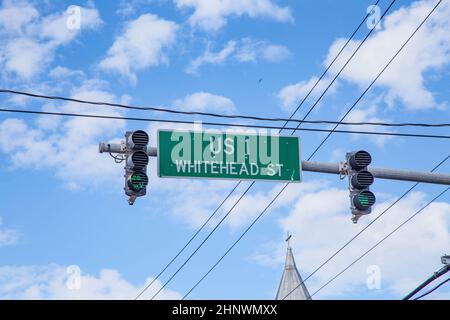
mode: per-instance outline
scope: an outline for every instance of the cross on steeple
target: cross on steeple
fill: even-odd
[[[294,256],[292,251],[291,244],[292,235],[288,231],[286,241],[288,246],[284,270],[277,293],[276,300],[311,300],[311,297],[304,283],[295,263]]]
[[[288,249],[291,248],[290,243],[290,241],[292,237],[292,236],[288,231],[287,235],[287,239],[284,241],[286,241],[288,245]]]

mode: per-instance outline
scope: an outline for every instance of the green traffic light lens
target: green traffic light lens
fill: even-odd
[[[128,184],[129,188],[136,192],[139,192],[146,188],[148,184],[148,176],[143,172],[134,172],[130,177],[128,181]]]
[[[362,191],[355,196],[353,201],[355,206],[359,209],[361,210],[365,210],[372,206],[375,202],[376,200],[375,196],[372,192],[368,191]]]
[[[363,194],[359,194],[358,197],[359,202],[363,205],[366,206],[370,205],[369,204],[369,197],[367,195]]]

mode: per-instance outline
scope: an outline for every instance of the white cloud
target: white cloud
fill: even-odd
[[[67,27],[67,21],[71,17],[69,12],[63,12],[45,16],[41,16],[35,7],[30,3],[26,1],[13,2],[11,1],[5,1],[0,9],[0,25],[2,29],[0,33],[0,39],[4,44],[0,49],[0,65],[3,65],[5,74],[11,74],[27,80],[37,75],[41,72],[53,61],[56,50],[61,46],[69,44],[84,30],[96,29],[103,23],[97,10],[93,8],[80,7],[80,29],[75,28],[73,29]]]
[[[359,122],[372,122],[388,123],[392,122],[388,119],[384,119],[376,116],[377,112],[377,107],[375,103],[369,106],[364,108],[356,108],[346,117],[345,121],[358,123]],[[340,125],[342,130],[375,132],[379,131],[379,127],[375,126],[367,125]],[[357,139],[362,137],[365,139],[370,138],[380,147],[384,145],[387,141],[393,138],[390,136],[357,135],[357,134],[352,136],[353,139]],[[394,132],[391,130],[387,129],[383,129],[383,132]]]
[[[74,77],[79,77],[83,78],[85,77],[85,73],[83,71],[79,70],[73,70],[65,67],[59,66],[58,66],[54,68],[49,72],[49,76],[56,79],[66,79]]]
[[[207,92],[199,92],[186,96],[185,98],[176,100],[173,104],[177,109],[187,111],[201,111],[199,112],[213,111],[225,113],[230,113],[236,111],[235,105],[230,99],[223,96],[217,95],[212,94]]]
[[[127,281],[117,270],[109,269],[102,269],[98,276],[81,273],[79,277],[75,274],[73,269],[54,264],[40,266],[6,266],[0,267],[0,299],[23,299],[40,300],[44,299],[49,300],[57,299],[62,300],[86,300],[90,299],[107,300],[123,299],[128,300],[134,299],[143,289],[148,284],[153,280],[150,278],[146,279],[145,283],[137,286]],[[165,288],[158,296],[157,299],[169,299],[173,300],[182,298],[179,293]],[[141,297],[141,299],[150,299],[161,287],[161,281],[156,281]]]
[[[279,45],[271,44],[265,41],[257,41],[250,38],[243,38],[240,43],[240,45],[237,49],[236,55],[236,59],[241,62],[257,62],[258,60],[262,60],[270,62],[279,62],[285,59],[289,56],[290,52],[285,46]]]
[[[211,50],[211,44],[209,43],[203,54],[191,61],[186,70],[187,73],[196,74],[201,66],[207,64],[212,64],[219,65],[224,63],[230,58],[242,63],[251,62],[255,63],[260,60],[275,63],[280,62],[286,59],[290,54],[289,50],[286,46],[272,44],[265,41],[260,41],[249,38],[244,38],[238,41],[234,40],[228,41],[220,51],[216,52]]]
[[[31,5],[26,2],[16,1],[4,1],[1,9],[0,10],[0,19],[1,33],[8,32],[13,32],[17,34],[20,34],[24,32],[24,27],[34,20],[39,17],[39,12]]]
[[[272,199],[278,194],[282,187],[281,185],[277,184],[275,186],[266,192],[248,193],[238,204],[230,215],[225,224],[235,230],[247,226],[265,209]],[[308,183],[290,184],[270,207],[270,209],[264,215],[268,215],[278,208],[290,206],[301,194],[315,190],[324,183],[320,181],[313,181]],[[242,192],[240,192],[230,197],[230,199],[224,206],[223,213],[227,213],[238,200]]]
[[[380,296],[390,294],[401,297],[438,268],[441,255],[445,253],[450,242],[450,204],[438,201],[434,203],[349,270],[314,298],[341,298],[348,294],[356,297],[360,292],[361,296],[372,293],[366,286],[367,268],[372,265],[377,265],[381,271],[381,287]],[[304,278],[314,270],[371,220],[378,215],[392,203],[393,199],[382,202],[375,206],[374,212],[369,216],[361,218],[357,225],[350,222],[348,190],[320,187],[310,192],[305,192],[298,197],[288,216],[279,221],[284,235],[288,231],[294,235],[292,242],[297,264]],[[423,206],[430,199],[420,192],[413,192],[394,207],[349,246],[318,272],[306,284],[312,293],[365,251]],[[276,263],[280,265],[284,262],[285,247],[280,245],[276,248],[272,248],[268,255],[259,254],[254,258],[266,264]]]
[[[447,2],[443,2],[402,51],[374,85],[387,90],[382,94],[388,106],[393,106],[400,101],[406,109],[415,110],[444,107],[436,102],[433,93],[425,85],[426,79],[425,74],[429,71],[437,71],[450,63],[450,22],[448,18],[450,14],[450,6]],[[382,21],[381,25],[363,45],[342,72],[339,79],[344,79],[349,82],[365,88],[372,81],[431,10],[435,3],[435,1],[417,1],[409,6],[405,6],[386,16]],[[309,90],[318,78],[313,77],[308,80],[289,85],[281,89],[278,94],[283,110],[292,111],[293,107]],[[330,69],[330,74],[327,78],[332,78],[343,66],[362,41],[352,40]],[[343,46],[347,39],[338,39],[331,44],[323,66],[328,66]],[[326,81],[321,81],[314,94],[324,91]],[[340,81],[336,81],[331,88],[335,90]]]
[[[443,2],[431,16],[376,83],[376,85],[387,90],[386,101],[391,107],[397,102],[401,102],[405,108],[412,110],[426,109],[439,107],[432,92],[425,85],[426,78],[425,74],[429,71],[435,71],[449,64],[450,60],[450,22],[448,18],[450,14],[450,6],[448,2]],[[372,81],[435,5],[435,1],[417,1],[409,6],[401,8],[390,14],[383,20],[382,27],[369,38],[342,73],[342,77],[348,81],[365,87]],[[355,49],[361,41],[351,41],[332,69],[333,73],[337,72]],[[331,45],[325,64],[328,65],[347,39],[338,39]]]
[[[283,88],[277,93],[277,97],[279,100],[283,110],[290,113],[296,109],[296,108],[317,82],[318,77],[312,76],[309,80],[305,81],[301,81],[294,84],[288,85]],[[317,85],[315,89],[311,93],[308,99],[312,104],[312,100],[317,99],[321,94],[328,86],[331,82],[332,78],[325,76]],[[334,82],[332,86],[327,90],[328,94],[336,93],[337,83],[338,82]]]
[[[36,168],[55,167],[57,176],[67,183],[69,188],[82,187],[86,185],[101,184],[107,179],[115,181],[121,176],[120,170],[109,157],[98,153],[98,142],[103,138],[108,139],[122,133],[126,122],[122,120],[113,120],[78,118],[70,118],[64,119],[51,116],[42,116],[37,119],[35,126],[29,125],[24,120],[14,119],[7,119],[0,123],[0,150],[10,155],[12,167],[27,167]],[[117,102],[118,98],[104,90],[105,83],[94,80],[86,80],[80,87],[75,89],[71,97],[80,99],[113,102]],[[111,108],[86,105],[81,105],[77,103],[70,102],[57,107],[51,104],[45,106],[43,110],[61,112],[97,114],[115,116],[122,116],[123,112]]]
[[[166,63],[168,62],[168,58],[164,52],[164,49],[172,45],[175,41],[178,25],[174,22],[162,19],[152,14],[145,14],[127,24],[122,35],[119,36],[108,51],[107,57],[102,60],[99,65],[102,69],[117,72],[128,77],[136,82],[136,77],[135,73],[139,70]]]
[[[173,0],[178,8],[192,8],[195,10],[189,19],[190,26],[198,27],[206,31],[216,31],[220,29],[226,24],[229,17],[238,17],[246,15],[252,18],[262,17],[281,22],[293,22],[293,17],[289,7],[282,7],[269,0],[243,0],[239,1],[227,0]]]
[[[5,60],[4,65],[6,71],[14,73],[20,77],[28,79],[39,73],[42,69],[43,65],[47,65],[53,58],[53,48],[47,44],[43,44],[29,38],[20,38],[8,43],[4,49]]]
[[[98,143],[102,141],[115,141],[122,140],[126,129],[126,120],[114,120],[83,118],[66,118],[51,116],[40,116],[32,124],[20,119],[10,118],[0,121],[0,151],[8,156],[11,168],[29,168],[33,169],[54,168],[56,175],[70,191],[100,186],[104,186],[107,181],[113,187],[123,183],[123,166],[115,164],[108,154],[99,154],[98,149]],[[184,110],[211,111],[218,111],[228,113],[235,112],[236,108],[231,100],[226,97],[205,92],[198,92],[173,102],[177,107]],[[98,80],[83,80],[81,86],[72,89],[71,98],[95,101],[122,102],[129,100],[129,96],[117,97],[107,90],[107,84]],[[124,110],[102,106],[95,106],[69,102],[67,103],[53,103],[44,105],[42,110],[52,112],[79,113],[114,116],[125,116]],[[156,146],[156,128],[161,126],[152,125],[149,129],[152,146]],[[161,180],[156,177],[156,170],[149,170],[153,176],[152,181]],[[169,185],[165,179],[161,186]],[[170,124],[164,124],[163,128],[168,128]],[[222,195],[218,191],[217,198]],[[177,186],[183,184],[176,182]],[[63,69],[63,74],[68,70]]]
[[[263,59],[270,62],[278,62],[282,61],[287,58],[290,54],[290,52],[287,48],[287,47],[280,45],[268,45],[264,47],[263,46],[261,53]]]
[[[120,0],[116,13],[122,16],[129,16],[137,12],[139,8],[144,6],[149,5],[155,2],[155,0]],[[160,2],[163,1],[167,1],[165,0],[156,0]]]
[[[12,245],[16,244],[19,239],[20,235],[19,234],[16,230],[5,228],[3,226],[3,222],[1,216],[0,219],[0,247],[5,246]]]
[[[209,43],[206,50],[203,54],[192,61],[190,63],[186,70],[187,73],[195,74],[198,70],[203,64],[220,64],[224,63],[227,59],[231,55],[235,52],[236,45],[236,41],[229,41],[220,52],[211,52]]]
[[[43,18],[35,31],[42,39],[46,39],[53,45],[57,46],[69,43],[71,41],[84,29],[95,29],[101,26],[103,22],[100,17],[99,12],[94,8],[84,8],[80,7],[81,10],[80,15],[80,29],[74,28],[68,28],[67,24],[70,17],[70,13],[64,12],[50,15]]]

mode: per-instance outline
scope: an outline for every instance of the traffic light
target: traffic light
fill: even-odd
[[[132,132],[127,132],[125,135],[125,181],[125,194],[129,196],[129,204],[133,205],[136,198],[146,195],[146,190],[149,180],[147,174],[147,166],[149,162],[149,157],[147,153],[147,146],[149,142],[149,137],[146,132],[139,130]]]
[[[370,214],[371,212],[371,208],[374,204],[376,200],[375,195],[368,188],[374,183],[374,177],[367,167],[369,166],[372,160],[371,155],[367,152],[362,150],[355,152],[347,153],[347,165],[349,181],[350,198],[352,215],[353,215],[352,220],[356,224],[360,216]]]

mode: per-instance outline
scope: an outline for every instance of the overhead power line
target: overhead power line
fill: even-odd
[[[289,122],[294,116],[317,86],[319,83],[327,73],[331,67],[347,46],[364,23],[369,15],[369,12],[367,14],[337,54],[315,83],[294,111],[290,116],[285,123],[282,128],[278,129],[280,134],[283,129],[285,129]],[[216,213],[220,209],[224,203],[233,193],[236,189],[242,182],[242,180],[240,180],[231,191],[224,200],[216,209],[203,225],[199,228],[194,237],[190,239],[186,245],[177,254],[174,259],[172,259],[159,275],[169,266],[170,266],[179,254],[181,254],[187,246],[195,237],[206,225],[209,221]],[[252,186],[253,184],[244,192],[244,196]],[[380,0],[377,0],[375,4],[376,6]],[[148,285],[144,290],[144,291],[148,289]],[[160,277],[157,275],[156,279]],[[306,116],[302,119],[305,120]],[[238,201],[235,205],[240,201]]]
[[[75,117],[99,119],[114,120],[143,121],[141,122],[156,122],[176,124],[187,124],[194,125],[199,123],[195,121],[148,118],[129,117],[121,116],[100,115],[92,114],[85,114],[62,112],[34,111],[36,110],[7,109],[0,108],[0,112],[6,112],[28,114],[41,115],[58,116]],[[291,128],[285,127],[286,130],[293,129],[300,131],[329,133],[334,132],[338,133],[370,135],[385,136],[393,136],[402,137],[421,138],[446,139],[450,139],[450,135],[421,134],[389,132],[370,131],[350,130],[337,130],[314,128]],[[233,127],[263,129],[279,129],[282,127],[276,126],[268,126],[247,124],[229,123],[205,122],[201,122],[201,124],[209,126]]]
[[[182,300],[183,300],[206,278],[229,253],[241,240],[259,220],[265,213],[269,208],[278,198],[284,190],[288,187],[289,183],[286,183],[282,188],[265,208],[254,220],[244,231],[241,235],[229,248],[216,262],[204,275],[203,277],[199,279],[195,285],[183,296]]]
[[[391,64],[400,53],[410,41],[418,31],[425,23],[442,1],[443,0],[439,0],[437,3],[422,21],[416,28],[413,32],[403,44],[389,61],[362,93],[354,103],[349,109],[342,117],[339,122],[342,122],[361,100],[365,95],[372,87],[379,78]],[[319,145],[313,153],[313,156],[329,138],[334,131],[331,131],[327,136]],[[333,129],[337,129],[340,124],[338,122]]]
[[[374,223],[397,203],[416,187],[418,186],[418,182],[407,191],[385,210],[375,219],[370,223],[339,249],[334,253],[309,275],[306,279],[302,281],[302,284],[316,273],[329,262],[346,247],[358,237]],[[352,106],[341,119],[341,121],[348,115],[355,106],[373,85],[406,45],[421,27],[427,20],[434,11],[439,5],[441,2],[440,0],[433,8],[425,18],[414,31],[407,40],[386,65],[372,82],[360,96]],[[313,153],[313,156],[326,141],[332,133],[331,131],[330,133],[321,143],[316,149]],[[445,162],[449,157],[448,156],[432,170],[432,172]],[[300,285],[295,288],[287,295],[283,299],[285,299],[297,289]],[[334,128],[335,130],[338,126],[338,123]]]
[[[382,70],[372,83],[369,86],[357,100],[346,114],[342,117],[340,121],[343,121],[350,111],[351,111],[380,76],[387,68],[390,64],[398,55],[402,51],[405,46],[411,39],[426,21],[429,17],[434,11],[441,2],[443,0],[440,0],[420,24],[412,34],[400,48],[394,56]],[[311,155],[308,160],[312,158],[323,145],[330,136],[332,134],[339,124],[330,132],[330,133],[319,145]],[[208,274],[214,269],[223,258],[222,256],[216,264],[215,263],[207,273]],[[271,205],[276,198],[280,195],[278,193],[274,198],[274,200],[270,202],[268,207],[265,208],[263,212]],[[382,17],[384,16],[395,1],[394,0],[383,14]],[[307,116],[313,109],[317,104],[317,100],[316,102],[306,115]],[[243,238],[241,237],[231,246],[233,247]],[[206,277],[204,277],[194,286],[196,287]],[[258,216],[254,222],[258,221],[261,216]],[[288,184],[287,183],[281,192],[286,188]],[[249,231],[245,229],[244,234]],[[231,249],[225,253],[226,256]],[[254,224],[252,223],[249,228],[251,228]],[[340,73],[343,69],[342,68],[338,74],[338,76]],[[327,89],[331,86],[331,82]],[[293,134],[297,130],[294,130]],[[380,19],[378,23],[382,20]],[[345,68],[345,64],[343,68]],[[322,95],[319,99],[323,96]],[[188,291],[191,292],[192,290]]]
[[[288,120],[284,125],[285,127],[288,123],[298,111],[301,107],[306,101],[317,86],[328,72],[345,49],[360,29],[361,27],[369,16],[369,13],[367,13],[360,23],[350,36],[342,47],[324,71],[311,88],[291,115]],[[310,112],[308,112],[303,118],[300,122],[298,126],[300,126],[302,122],[304,122]],[[377,6],[380,0],[376,0],[375,6]],[[358,52],[359,47],[354,50]],[[347,60],[350,60],[354,57],[352,56]],[[371,34],[372,30],[370,30],[369,35]],[[366,39],[361,42],[364,43]],[[324,93],[329,89],[327,88]],[[381,16],[380,20],[383,18]]]
[[[130,109],[145,110],[149,110],[173,114],[194,115],[200,115],[221,118],[254,120],[258,121],[279,122],[284,121],[286,126],[288,122],[295,122],[307,124],[336,124],[356,126],[372,126],[395,127],[430,127],[435,128],[450,127],[450,123],[423,123],[405,122],[395,123],[376,121],[343,122],[327,120],[303,120],[287,118],[259,117],[255,116],[235,115],[231,115],[215,113],[184,111],[164,108],[144,107],[138,107],[127,105],[95,101],[84,100],[55,96],[49,96],[13,90],[4,89],[0,89],[0,93],[10,93],[47,99],[68,101],[85,104],[110,106]],[[286,129],[283,125],[282,129]]]
[[[191,254],[179,268],[172,275],[164,284],[153,296],[151,299],[152,300],[164,289],[183,268],[198,251],[217,229],[229,215],[231,213],[238,203],[237,201],[230,209],[209,233],[200,244]],[[252,186],[256,183],[252,182],[242,195],[240,196],[239,200],[241,200]]]
[[[237,184],[232,191],[222,202],[219,207],[217,207],[215,211],[208,218],[183,247],[166,265],[150,283],[136,296],[134,300],[136,300],[140,298],[145,292],[145,291],[149,289],[155,281],[160,278],[160,277],[170,266],[189,245],[197,236],[215,215],[220,208],[228,199],[238,186]]]
[[[435,291],[442,286],[450,281],[450,278],[449,278],[445,280],[440,283],[430,290],[425,293],[414,299],[412,300],[418,300],[430,294]]]
[[[394,234],[401,228],[429,206],[443,195],[450,189],[450,187],[448,187],[445,189],[430,201],[424,206],[403,222],[387,235],[384,237],[373,246],[361,255],[350,264],[342,270],[312,294],[313,297],[315,295],[322,290],[341,275],[355,264],[372,251],[387,239]]]
[[[197,287],[206,277],[223,259],[234,247],[253,226],[260,218],[264,213],[279,196],[285,189],[289,184],[288,182],[280,192],[280,193],[276,195],[266,208],[263,211],[254,221],[249,227],[249,228],[245,230],[241,237],[239,237],[236,241],[230,248],[209,270],[206,275],[197,282],[194,287]],[[370,35],[374,29],[371,29],[364,39],[356,49],[347,61],[324,91],[319,97],[306,114],[303,118],[304,121],[314,109],[317,105],[320,100],[328,90],[349,62],[367,39]],[[383,14],[380,19],[377,23],[378,24],[388,11],[393,4],[394,4],[395,0],[393,0],[389,6]],[[290,135],[292,135],[297,131],[302,123],[301,121]],[[307,159],[310,160],[314,155],[314,153]],[[189,292],[190,292],[196,288],[192,288]],[[322,143],[319,148],[324,144]]]
[[[450,264],[446,264],[446,265],[436,272],[435,272],[427,279],[412,291],[403,298],[402,300],[409,300],[435,280],[441,277],[447,273],[450,272]]]
[[[288,182],[275,197],[269,203],[267,207],[256,218],[253,222],[236,241],[225,253],[209,270],[191,289],[188,294],[198,286],[206,277],[223,259],[235,246],[243,237],[254,225],[262,216],[266,211],[279,196],[287,187],[289,184]],[[336,75],[327,87],[322,93],[303,118],[291,134],[292,135],[298,130],[304,130],[299,128],[303,122],[309,115],[314,109],[325,94],[338,77],[349,62],[364,43],[370,35],[374,29],[371,29],[370,31],[363,40],[350,57],[344,65]],[[377,24],[377,25],[389,10],[396,0],[393,0],[381,17]],[[242,197],[234,204],[236,205],[242,198]],[[310,160],[314,154],[312,154],[308,160]],[[244,194],[248,192],[248,188]],[[304,99],[302,103],[306,100]]]
[[[383,13],[380,18],[376,23],[374,27],[371,29],[353,52],[349,58],[336,74],[332,80],[325,89],[308,111],[304,116],[302,120],[297,125],[297,130],[303,122],[313,111],[324,96],[335,82],[336,80],[347,66],[359,50],[377,27],[387,13],[396,1],[397,0],[392,0],[389,5]],[[296,129],[292,132],[295,133]]]
[[[348,241],[336,251],[328,258],[324,261],[310,274],[298,285],[285,296],[282,300],[284,300],[288,297],[304,283],[313,276],[319,271],[335,257],[341,252],[364,232],[369,228],[394,206],[398,203],[417,187],[421,183],[416,183],[400,196],[367,225],[357,233]],[[450,157],[450,155],[448,155],[431,170],[431,172],[434,172],[447,161]]]

